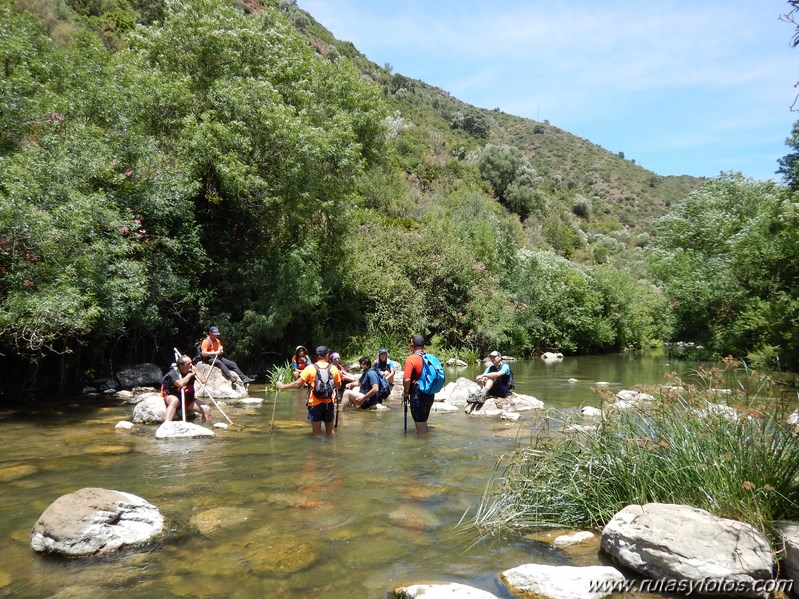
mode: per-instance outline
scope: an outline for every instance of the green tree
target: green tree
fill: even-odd
[[[738,174],[724,174],[693,193],[658,223],[658,234],[650,247],[649,268],[661,283],[673,309],[675,321],[673,338],[700,341],[720,352],[742,355],[768,347],[777,347],[784,358],[783,362],[795,367],[798,353],[796,319],[799,307],[795,300],[797,289],[796,252],[799,248],[797,208],[784,191],[773,183],[749,180]]]
[[[793,125],[790,137],[786,138],[786,145],[795,150],[778,160],[779,167],[776,173],[782,175],[785,182],[791,191],[796,192],[799,188],[799,120]]]

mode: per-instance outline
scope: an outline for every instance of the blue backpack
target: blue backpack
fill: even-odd
[[[437,357],[429,353],[422,353],[423,366],[421,376],[417,382],[419,391],[423,393],[432,395],[440,391],[444,384],[445,380],[445,374],[442,366]]]
[[[392,389],[385,376],[379,371],[375,370],[378,380],[378,389],[377,398],[380,403],[386,398],[390,395]]]

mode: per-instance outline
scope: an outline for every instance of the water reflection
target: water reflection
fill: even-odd
[[[570,556],[529,539],[477,539],[472,531],[456,529],[457,523],[474,512],[497,458],[529,435],[535,415],[526,412],[518,423],[466,416],[463,412],[431,415],[429,438],[403,433],[402,405],[392,403],[390,412],[342,412],[335,438],[311,437],[302,392],[282,392],[275,407],[272,392],[260,408],[223,406],[227,414],[245,430],[220,432],[212,439],[157,440],[154,426],[140,426],[129,432],[113,429],[116,421],[131,418],[132,408],[105,399],[0,412],[0,483],[0,532],[7,541],[0,569],[0,593],[20,597],[95,597],[121,591],[128,597],[354,597],[382,597],[394,585],[424,581],[456,581],[507,596],[498,580],[499,572],[526,562],[570,563]],[[101,559],[58,560],[35,555],[29,545],[30,529],[47,506],[59,496],[91,485],[137,494],[157,506],[169,522],[169,534],[162,542],[142,550]],[[561,410],[600,403],[592,388],[599,381],[609,382],[613,390],[662,382],[663,372],[671,369],[661,357],[570,357],[550,366],[539,361],[513,363],[517,389]],[[475,377],[476,367],[448,373],[448,377]],[[263,397],[263,388],[251,387],[251,395]],[[274,407],[275,431],[270,428]]]

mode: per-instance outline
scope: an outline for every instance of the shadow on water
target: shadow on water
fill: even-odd
[[[265,400],[261,407],[223,406],[233,421],[244,426],[244,431],[218,431],[214,439],[157,440],[154,426],[138,426],[130,432],[113,428],[119,420],[130,420],[133,407],[105,399],[0,411],[0,430],[0,532],[7,541],[0,570],[0,592],[19,597],[97,597],[120,591],[127,597],[385,597],[386,591],[401,584],[456,581],[510,597],[498,578],[501,571],[529,562],[568,564],[573,559],[548,545],[523,538],[481,540],[471,528],[457,525],[473,516],[497,459],[530,435],[532,417],[528,412],[516,423],[455,413],[432,413],[429,438],[403,433],[403,410],[397,402],[384,412],[347,411],[341,415],[335,438],[312,438],[301,391],[282,392],[274,406],[274,391],[265,395],[263,387],[251,387],[250,394]],[[47,506],[60,496],[83,487],[102,487],[133,493],[156,505],[168,521],[168,534],[158,543],[111,557],[64,560],[39,556],[30,549],[30,529]],[[552,366],[534,361],[513,364],[518,391],[538,397],[549,407],[566,408],[599,404],[591,388],[598,380],[610,383],[612,390],[660,382],[669,368],[661,358],[605,356],[569,358]],[[447,372],[448,379],[476,376],[476,368]],[[269,430],[274,407],[276,427]]]

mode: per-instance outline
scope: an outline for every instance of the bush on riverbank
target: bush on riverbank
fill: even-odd
[[[728,361],[726,370],[700,370],[693,384],[675,380],[675,385],[651,390],[652,401],[639,408],[622,410],[606,404],[602,421],[595,430],[566,431],[552,435],[542,429],[529,444],[511,455],[503,470],[500,460],[474,521],[485,533],[507,528],[560,527],[601,527],[625,505],[656,502],[692,505],[723,517],[749,522],[768,535],[775,521],[799,518],[799,447],[792,426],[785,424],[785,404],[772,396],[773,380],[752,372],[738,378]],[[720,382],[733,380],[735,387],[722,390]]]

